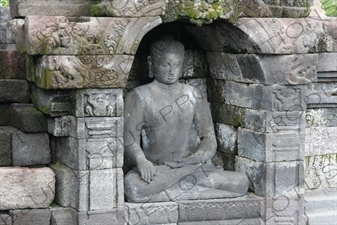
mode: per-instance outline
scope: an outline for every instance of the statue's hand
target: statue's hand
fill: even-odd
[[[153,163],[146,159],[142,159],[137,162],[137,166],[138,172],[143,180],[148,183],[150,183],[153,179],[154,175],[155,177],[156,170],[153,164]]]
[[[198,155],[192,155],[190,156],[182,159],[177,162],[167,162],[164,164],[173,169],[174,168],[179,168],[184,166],[185,165],[196,165],[200,163],[201,163],[201,157]]]

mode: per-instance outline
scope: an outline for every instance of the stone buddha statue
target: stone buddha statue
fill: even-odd
[[[206,199],[244,196],[247,192],[249,184],[248,178],[244,174],[232,171],[226,171],[211,164],[210,160],[215,153],[217,146],[213,124],[207,99],[198,97],[202,95],[192,86],[177,82],[182,74],[184,54],[184,45],[170,38],[166,38],[152,43],[148,60],[150,77],[154,77],[153,82],[133,89],[125,97],[125,121],[124,132],[125,158],[133,165],[133,169],[126,174],[124,179],[125,193],[128,202],[147,202],[170,201],[192,199]],[[191,126],[196,130],[200,141],[195,151],[191,150],[189,146],[189,141]]]

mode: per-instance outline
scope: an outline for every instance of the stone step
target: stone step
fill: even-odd
[[[311,213],[306,213],[306,214],[308,218],[307,225],[337,225],[337,211],[329,211],[325,212]]]
[[[304,195],[305,203],[305,209],[307,213],[316,213],[335,212],[337,215],[337,190],[335,189],[328,189],[324,190],[314,191],[309,191]]]

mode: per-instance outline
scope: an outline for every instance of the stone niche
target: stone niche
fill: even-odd
[[[129,224],[313,224],[333,221],[336,183],[336,144],[333,138],[336,132],[336,107],[337,47],[336,18],[306,17],[312,0],[278,1],[237,1],[211,0],[192,1],[174,0],[112,1],[58,0],[53,2],[42,0],[11,0],[11,19],[8,8],[1,7],[0,31],[5,34],[0,36],[0,144],[0,180],[5,181],[0,187],[0,225],[32,224],[36,225]],[[246,173],[250,182],[249,193],[243,198],[177,201],[173,198],[170,202],[136,204],[124,201],[123,175],[129,168],[123,157],[124,95],[133,88],[149,82],[147,59],[150,44],[165,33],[184,43],[185,53],[183,76],[179,81],[197,88],[201,98],[207,98],[212,114],[218,146],[213,163],[226,169]]]

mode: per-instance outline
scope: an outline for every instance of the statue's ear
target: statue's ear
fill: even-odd
[[[153,78],[152,67],[152,58],[153,57],[149,56],[147,58],[149,69],[149,77],[152,78]]]

